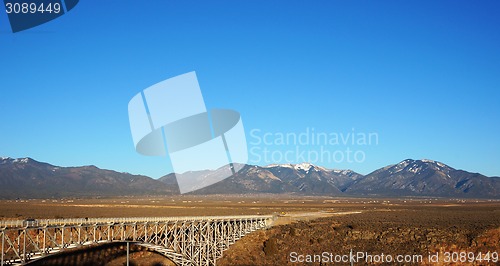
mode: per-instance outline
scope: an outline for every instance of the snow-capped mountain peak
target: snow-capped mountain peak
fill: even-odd
[[[337,174],[339,174],[346,175],[346,176],[354,173],[353,171],[348,169],[344,170],[340,169],[333,169],[335,170],[330,170],[333,172]]]
[[[30,159],[28,158],[16,158],[18,159],[14,159],[13,162],[14,163],[24,163],[22,164],[28,163]]]
[[[293,168],[295,167],[291,164],[269,164],[271,165],[263,166],[263,168],[269,168],[280,167],[289,168]]]
[[[302,170],[307,172],[313,168],[317,168],[322,170],[326,170],[325,168],[319,167],[309,163],[301,163],[299,164],[272,164],[262,167],[265,168],[275,168],[277,167],[294,169],[298,171]]]
[[[298,171],[302,170],[307,172],[311,170],[318,171],[322,171],[327,172],[332,171],[336,173],[341,173],[350,172],[350,170],[334,170],[319,166],[309,163],[307,163],[303,162],[305,163],[295,164],[289,164],[291,163],[285,164],[271,164],[266,166],[262,166],[262,168],[267,168],[265,169],[274,168],[288,168],[293,169]]]
[[[10,157],[0,157],[0,164],[4,164],[11,163],[15,160],[14,159]]]
[[[21,165],[28,164],[36,161],[28,157],[22,158],[3,157],[0,157],[0,164],[7,165],[5,164],[10,164]]]
[[[294,167],[294,169],[299,170],[303,170],[307,172],[308,171],[315,166],[311,165],[313,164],[307,163],[303,163],[299,164],[296,164]]]

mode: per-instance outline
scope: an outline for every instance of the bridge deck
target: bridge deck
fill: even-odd
[[[59,226],[64,225],[83,225],[106,224],[121,224],[144,223],[187,221],[214,221],[227,220],[250,219],[274,219],[273,215],[239,215],[234,216],[192,216],[170,217],[132,217],[110,218],[80,218],[58,219],[8,220],[0,221],[0,229],[22,228],[27,227]]]

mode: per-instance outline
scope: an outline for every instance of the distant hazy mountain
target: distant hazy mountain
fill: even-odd
[[[195,194],[247,193],[295,193],[311,195],[329,195],[340,196],[347,187],[362,176],[350,170],[331,170],[305,163],[293,165],[292,164],[276,165],[270,165],[265,167],[246,165],[235,175],[215,184],[193,192]],[[174,175],[170,174],[160,179],[161,182],[171,183]]]
[[[354,182],[346,191],[348,193],[362,195],[382,195],[395,196],[400,195],[458,197],[485,197],[500,198],[500,177],[487,177],[478,173],[472,173],[461,170],[457,170],[442,163],[430,160],[415,160],[407,159],[395,165],[391,165],[377,170]]]
[[[308,195],[326,195],[339,196],[343,195],[360,196],[422,196],[500,198],[500,177],[487,177],[483,175],[454,169],[442,163],[430,160],[415,160],[407,159],[395,165],[391,165],[375,171],[365,176],[349,170],[332,170],[306,163],[291,165],[293,164],[271,165],[263,167],[247,165],[235,175],[211,186],[192,192],[196,194],[252,193],[292,193]],[[175,180],[174,175],[170,174],[159,180],[171,185]],[[217,171],[204,171],[203,175],[215,174]]]
[[[32,197],[36,198],[45,197],[59,197],[100,196],[139,195],[148,195],[169,194],[178,193],[177,187],[169,186],[148,177],[139,175],[134,175],[107,170],[100,169],[94,166],[70,167],[59,167],[44,163],[39,162],[29,158],[16,159],[3,157],[0,157],[0,198],[5,198]]]
[[[266,167],[246,165],[235,175],[215,184],[193,192],[195,194],[288,193],[303,195],[358,196],[415,196],[500,198],[500,177],[487,177],[483,175],[454,169],[439,162],[428,160],[408,160],[379,169],[365,176],[349,170],[332,170],[306,163],[295,164],[270,165]],[[141,195],[166,195],[179,193],[175,174],[169,174],[157,180],[143,176],[100,169],[94,166],[70,167],[59,167],[33,160],[29,158],[17,159],[2,157],[0,161],[0,198],[18,198],[106,196]],[[218,170],[199,172],[189,172],[181,174],[185,177],[192,175],[217,176]]]

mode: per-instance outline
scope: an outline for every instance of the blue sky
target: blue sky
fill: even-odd
[[[53,21],[23,32],[11,33],[6,14],[0,12],[0,45],[2,52],[0,63],[0,156],[28,157],[62,166],[94,165],[104,168],[158,177],[172,170],[168,158],[143,156],[135,152],[130,133],[127,110],[128,101],[138,92],[162,80],[196,70],[207,108],[228,108],[240,111],[249,143],[251,130],[257,129],[261,132],[299,134],[309,129],[326,133],[377,133],[380,141],[375,145],[328,145],[322,148],[334,150],[349,148],[363,152],[365,159],[361,162],[314,162],[330,168],[349,168],[364,174],[407,158],[426,158],[441,161],[453,167],[500,177],[500,104],[500,16],[500,1],[205,1],[124,1],[82,1],[67,14]],[[280,152],[291,150],[293,145],[267,145],[258,147]],[[319,150],[317,145],[304,145],[302,150]],[[258,161],[250,155],[252,163],[263,164],[268,162]]]

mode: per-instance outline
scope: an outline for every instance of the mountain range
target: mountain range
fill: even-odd
[[[175,189],[149,177],[100,169],[94,166],[70,167],[60,167],[36,161],[30,158],[15,159],[6,157],[0,157],[0,198],[43,198],[109,196],[132,195],[144,195],[151,194],[155,195],[176,193]]]
[[[263,193],[309,195],[389,197],[423,196],[465,198],[500,198],[500,177],[489,177],[479,174],[455,169],[437,161],[407,159],[397,164],[386,166],[367,175],[363,175],[350,170],[342,170],[328,169],[308,163],[296,164],[286,164],[263,166],[246,165],[236,174],[220,182],[193,192],[191,194],[230,194]],[[0,198],[39,198],[152,195],[172,195],[180,193],[173,172],[156,180],[145,176],[100,169],[94,166],[68,167],[60,167],[27,158],[14,159],[7,157],[0,157]],[[205,170],[203,175],[217,175],[217,170]],[[194,173],[187,172],[179,175],[189,175]]]

